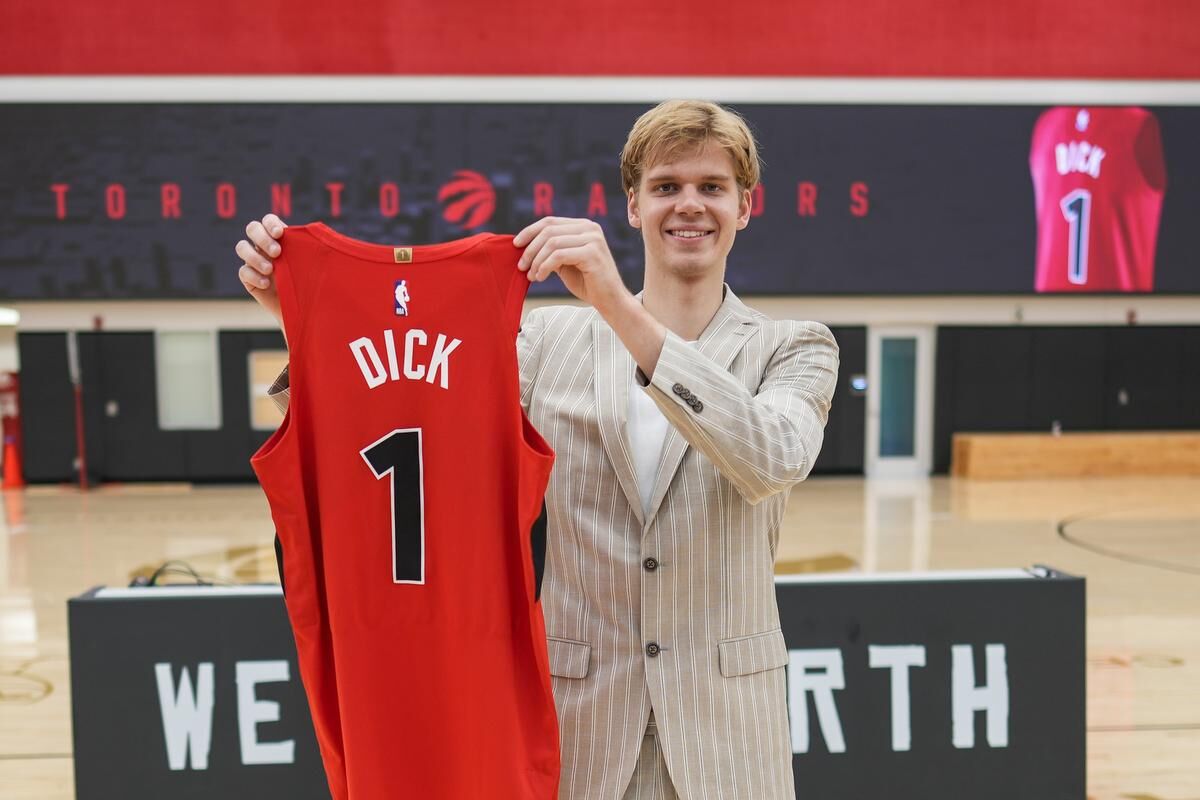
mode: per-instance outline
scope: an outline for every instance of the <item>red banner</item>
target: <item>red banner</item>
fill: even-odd
[[[960,0],[859,0],[853,3],[693,2],[637,2],[604,0],[588,3],[470,0],[439,2],[359,0],[342,8],[310,0],[266,0],[252,5],[226,0],[94,2],[90,0],[8,0],[0,10],[0,72],[14,75],[272,75],[289,74],[466,75],[922,77],[1195,79],[1200,75],[1200,4],[1173,0],[1091,0],[1011,0],[1001,3]]]

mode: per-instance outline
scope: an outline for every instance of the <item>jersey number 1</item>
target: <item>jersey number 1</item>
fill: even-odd
[[[1060,202],[1060,208],[1069,225],[1067,277],[1072,284],[1087,284],[1089,224],[1092,194],[1084,189],[1077,189],[1064,196]]]
[[[425,584],[423,508],[423,468],[421,428],[408,429],[396,429],[359,452],[377,480],[388,476],[390,480],[392,533],[393,579],[395,583]]]

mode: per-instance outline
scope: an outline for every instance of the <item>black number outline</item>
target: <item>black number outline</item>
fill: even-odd
[[[389,476],[392,561],[392,579],[395,584],[425,585],[425,565],[426,567],[423,449],[423,441],[422,428],[394,429],[358,451],[377,481]],[[397,558],[398,533],[396,519],[397,506],[396,501],[396,481],[395,464],[391,464],[381,471],[376,468],[368,454],[371,450],[386,445],[395,437],[404,434],[416,434],[417,472],[417,482],[419,519],[417,544],[420,558],[420,578],[415,580],[400,577],[401,568]]]

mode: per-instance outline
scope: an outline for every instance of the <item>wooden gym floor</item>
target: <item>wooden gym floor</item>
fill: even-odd
[[[1002,482],[942,478],[900,482],[867,481],[860,478],[818,478],[799,485],[791,499],[779,556],[780,571],[892,571],[988,568],[1044,564],[1088,578],[1088,787],[1094,800],[1200,800],[1200,478],[1091,479]],[[121,586],[169,558],[186,560],[207,577],[233,582],[276,579],[267,506],[257,486],[191,488],[179,485],[106,487],[83,495],[72,489],[40,487],[3,496],[5,522],[0,522],[0,798],[7,800],[63,800],[74,797],[67,650],[66,599],[95,585]],[[1062,538],[1057,524],[1071,519]]]

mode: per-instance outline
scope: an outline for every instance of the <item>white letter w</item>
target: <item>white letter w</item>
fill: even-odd
[[[199,664],[196,690],[194,694],[187,667],[182,668],[178,692],[175,692],[171,663],[156,663],[155,668],[162,720],[170,770],[184,770],[189,750],[192,770],[206,770],[211,740],[212,716],[214,704],[214,668],[212,662]]]

